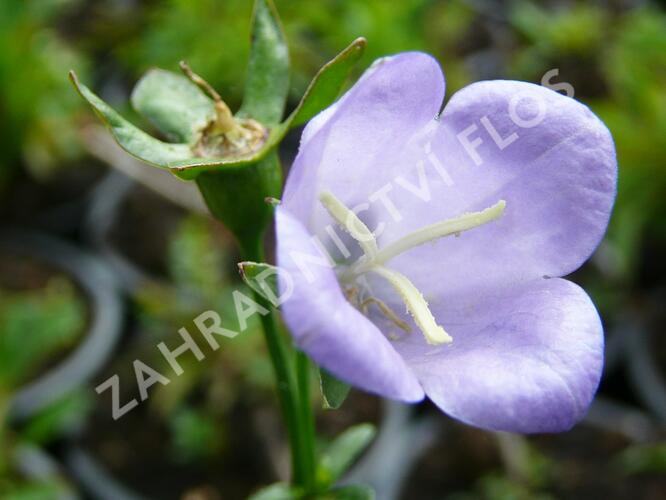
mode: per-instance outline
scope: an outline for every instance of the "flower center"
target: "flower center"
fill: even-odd
[[[481,211],[468,213],[429,225],[415,231],[380,249],[374,235],[358,216],[329,191],[320,192],[319,200],[336,222],[357,241],[364,254],[339,276],[343,282],[354,283],[366,273],[373,273],[385,279],[398,294],[428,343],[434,345],[450,343],[453,339],[437,322],[421,292],[405,275],[384,265],[389,260],[413,248],[449,235],[457,235],[465,231],[481,226],[498,218],[503,214],[506,204],[504,199]],[[378,299],[371,297],[359,303],[365,313],[369,304],[374,303],[393,322],[405,330],[407,325],[384,303]],[[353,295],[356,296],[356,288],[352,287]]]
[[[214,101],[215,117],[209,121],[200,132],[200,136],[192,148],[193,153],[205,157],[220,157],[241,156],[249,154],[256,150],[265,142],[268,132],[264,126],[255,120],[248,118],[236,118],[216,90],[205,80],[200,76],[192,71],[185,61],[181,61],[180,66],[186,77],[205,92]]]

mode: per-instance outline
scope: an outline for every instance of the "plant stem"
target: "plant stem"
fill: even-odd
[[[197,179],[197,184],[212,215],[226,225],[236,237],[240,247],[242,260],[264,262],[263,233],[272,215],[272,208],[263,201],[268,196],[277,196],[280,191],[281,172],[278,154],[273,152],[254,166],[238,170],[202,173]],[[276,379],[277,391],[284,420],[286,424],[291,451],[292,483],[311,493],[315,481],[314,430],[310,400],[307,359],[304,355],[294,363],[293,349],[286,343],[277,328],[273,313],[259,316]],[[254,291],[254,300],[270,311],[273,306],[264,298]]]
[[[293,365],[288,349],[278,331],[273,313],[269,312],[265,315],[260,315],[263,331],[277,383],[277,390],[283,416],[287,426],[291,452],[292,471],[294,484],[305,487],[310,481],[306,479],[308,470],[315,466],[306,464],[307,461],[303,438],[303,427],[301,423],[301,416],[297,386],[293,371]],[[254,251],[247,249],[243,252],[244,259],[262,262],[264,258],[262,245],[258,244]],[[255,291],[255,300],[269,311],[273,306]]]
[[[8,434],[8,421],[9,405],[10,401],[4,392],[0,391],[0,480],[5,473],[8,466],[10,450],[9,451]]]
[[[305,467],[304,476],[304,484],[307,492],[314,490],[316,473],[315,466],[315,425],[310,395],[311,395],[310,375],[311,367],[308,357],[303,353],[297,350],[296,355],[296,374],[300,400],[300,422],[301,426],[300,435],[302,440],[304,457],[303,463]]]

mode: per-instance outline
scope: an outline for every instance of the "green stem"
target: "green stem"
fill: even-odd
[[[243,260],[264,262],[263,231],[272,216],[273,209],[263,201],[268,196],[278,196],[281,184],[281,170],[277,153],[273,152],[255,165],[244,169],[203,173],[197,179],[197,184],[213,216],[225,224],[237,238]],[[293,351],[278,331],[273,314],[259,315],[277,383],[277,390],[283,416],[287,427],[292,459],[293,483],[309,493],[314,485],[314,434],[310,401],[307,374],[307,359],[296,361],[298,376],[295,372]],[[255,292],[255,300],[269,311],[273,306],[265,299]],[[298,368],[305,363],[305,369]]]
[[[0,391],[0,480],[7,470],[9,459],[8,426],[9,399],[4,393]]]
[[[287,348],[277,329],[273,312],[265,315],[260,315],[264,335],[276,378],[278,395],[284,420],[287,426],[291,452],[293,479],[294,484],[306,487],[307,470],[310,466],[306,464],[305,451],[302,436],[302,430],[298,392],[298,388],[293,373],[293,365]],[[263,247],[259,243],[254,250],[245,249],[243,259],[264,262]],[[270,311],[272,305],[255,291],[255,300]]]
[[[300,423],[301,427],[300,434],[302,441],[304,457],[303,463],[304,467],[304,484],[307,491],[312,491],[315,486],[315,474],[316,476],[315,463],[316,459],[315,452],[315,426],[311,400],[311,390],[310,377],[311,367],[308,357],[303,353],[297,350],[296,357],[296,374],[298,387],[300,398]]]

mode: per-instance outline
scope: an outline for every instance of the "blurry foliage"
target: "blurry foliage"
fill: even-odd
[[[171,241],[168,250],[168,265],[174,285],[188,294],[197,294],[203,299],[208,298],[212,299],[223,289],[229,286],[228,272],[230,259],[224,253],[220,247],[220,241],[215,241],[211,225],[206,219],[199,217],[188,217],[183,220],[179,226],[174,237]]]
[[[154,66],[176,71],[178,61],[185,60],[198,73],[202,75],[221,92],[224,98],[234,104],[239,105],[245,74],[245,65],[249,52],[249,25],[252,3],[244,0],[199,0],[195,1],[181,0],[170,0],[163,2],[155,2],[152,7],[138,13],[143,18],[134,36],[123,39],[115,50],[117,57],[137,76]],[[119,15],[124,17],[129,13],[118,11]]]
[[[257,317],[248,319],[248,328],[232,340],[219,339],[220,349],[214,352],[204,341],[191,321],[204,311],[214,310],[221,316],[223,327],[236,331],[240,331],[231,293],[235,289],[251,296],[237,275],[232,275],[235,265],[217,231],[214,223],[203,217],[191,215],[183,218],[175,229],[167,248],[169,285],[148,285],[136,297],[139,316],[146,338],[164,340],[171,349],[183,343],[177,331],[184,326],[202,349],[206,359],[199,362],[190,354],[179,359],[185,370],[180,377],[171,377],[172,372],[159,353],[151,365],[171,378],[169,386],[157,386],[150,400],[151,406],[167,420],[171,433],[171,450],[177,460],[186,461],[208,457],[223,448],[225,431],[224,416],[227,409],[242,395],[262,400],[272,388],[272,369],[267,357],[261,354],[264,339],[259,334]],[[249,385],[253,387],[253,391],[242,391]]]
[[[631,475],[640,474],[662,474],[666,473],[666,443],[633,446],[623,451],[617,458],[617,463],[625,474]]]
[[[83,332],[86,316],[84,304],[74,288],[68,281],[60,278],[54,278],[48,284],[45,289],[15,292],[0,289],[0,388],[4,391],[9,391],[36,374],[38,370],[49,364],[49,360],[72,345]]]
[[[153,66],[176,70],[178,61],[184,59],[220,91],[233,108],[240,103],[248,54],[249,22],[251,3],[244,0],[170,0],[150,3],[145,9],[132,4],[110,6],[112,2],[100,2],[95,5],[90,28],[82,30],[82,44],[92,51],[109,55],[129,72],[134,80]],[[455,45],[465,36],[474,18],[473,13],[462,1],[434,2],[427,0],[407,0],[400,2],[369,2],[365,0],[318,0],[276,0],[289,42],[292,62],[292,103],[300,99],[309,81],[319,68],[357,37],[364,36],[370,40],[363,67],[378,57],[406,50],[425,50],[438,54],[453,53]],[[447,57],[447,74],[455,89],[469,80],[453,58]]]
[[[197,216],[184,217],[176,228],[167,248],[167,270],[170,280],[169,286],[149,284],[137,297],[142,321],[148,329],[157,329],[166,325],[168,330],[173,330],[172,325],[182,326],[208,307],[222,313],[221,308],[226,312],[230,307],[224,290],[230,286],[227,277],[230,264],[220,247],[220,242],[215,240],[208,220]]]
[[[450,500],[477,500],[481,499],[486,500],[553,500],[555,497],[545,493],[536,492],[524,484],[518,481],[512,480],[506,477],[497,475],[492,475],[481,478],[472,492],[460,493],[449,496]]]
[[[44,480],[38,480],[30,482],[9,481],[0,483],[0,494],[3,500],[43,500],[48,499],[71,498],[72,492],[69,486],[62,482],[56,479],[48,479]]]
[[[508,471],[504,474],[496,472],[480,477],[471,492],[462,492],[452,495],[451,500],[470,500],[474,499],[495,500],[549,500],[555,498],[543,491],[556,483],[559,464],[545,455],[532,443],[521,436],[516,436],[520,449],[511,449],[513,465],[507,464],[505,459],[505,467]]]
[[[57,479],[22,481],[18,472],[11,469],[12,454],[16,444],[27,442],[45,444],[84,419],[89,407],[89,394],[76,391],[56,402],[31,419],[19,433],[8,432],[7,424],[4,420],[12,393],[20,386],[41,373],[70,348],[83,332],[86,322],[86,311],[83,301],[72,284],[63,277],[53,277],[43,289],[20,291],[0,289],[0,497],[4,499],[25,500],[62,497],[70,492],[69,487]]]
[[[551,11],[544,9],[536,4],[522,1],[513,5],[509,18],[511,23],[518,33],[526,38],[530,43],[529,49],[520,52],[519,57],[532,59],[537,61],[570,55],[584,55],[595,54],[599,48],[606,40],[606,32],[609,26],[608,13],[599,6],[589,3],[578,3],[571,5],[561,5],[558,9]]]
[[[229,254],[228,245],[221,239],[216,239],[216,226],[207,219],[197,216],[190,216],[183,219],[170,243],[168,250],[169,260],[169,271],[175,285],[173,291],[179,298],[176,303],[182,304],[184,315],[180,317],[178,327],[189,324],[195,316],[210,308],[220,314],[223,326],[239,332],[235,307],[232,300],[232,290],[238,290],[251,297],[251,291],[241,282],[236,270],[235,259]],[[254,316],[248,319],[248,329],[230,342],[224,343],[220,350],[220,355],[230,358],[226,362],[232,370],[241,370],[251,384],[267,388],[272,387],[272,370],[267,358],[255,355],[257,350],[263,348],[263,340],[259,334],[258,319]],[[172,332],[176,324],[172,322],[170,326]]]
[[[359,66],[359,72],[377,58],[408,50],[424,50],[440,58],[446,63],[447,81],[450,88],[457,89],[469,81],[469,77],[458,60],[450,56],[457,52],[457,46],[468,34],[474,18],[472,10],[463,1],[435,2],[427,0],[404,0],[400,2],[370,2],[363,0],[309,2],[305,0],[277,4],[285,14],[285,23],[297,69],[294,79],[295,93],[302,92],[307,82],[307,78],[329,57],[352,40],[360,36],[367,38],[369,42],[364,57],[364,63]]]
[[[69,431],[81,425],[93,406],[93,396],[86,386],[73,391],[47,407],[29,420],[19,434],[22,439],[38,445],[45,445]]]
[[[172,454],[178,462],[187,462],[198,458],[214,456],[224,446],[224,435],[219,422],[201,410],[190,407],[183,407],[173,414],[169,421],[172,437]]]
[[[626,279],[634,277],[645,239],[657,240],[662,248],[666,243],[666,196],[666,89],[666,14],[654,10],[643,10],[631,14],[624,18],[617,38],[604,54],[603,63],[611,94],[610,98],[596,103],[593,107],[613,133],[616,144],[620,169],[620,177],[617,208],[610,229],[610,239],[620,251]]]
[[[80,150],[76,134],[75,112],[82,107],[79,98],[71,92],[71,88],[66,78],[66,68],[71,67],[86,73],[86,56],[72,48],[53,25],[59,14],[74,1],[70,0],[3,0],[0,4],[0,147],[2,154],[0,161],[0,191],[22,160],[34,176],[43,177],[54,168],[76,157]]]

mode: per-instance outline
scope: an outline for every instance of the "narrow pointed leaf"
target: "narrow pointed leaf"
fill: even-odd
[[[126,120],[84,85],[79,82],[74,73],[70,71],[70,78],[79,93],[90,105],[109,130],[120,145],[129,153],[139,159],[166,169],[171,162],[187,159],[191,154],[190,148],[185,144],[172,144],[163,142],[154,138],[136,127]]]
[[[376,432],[375,427],[371,424],[362,424],[352,427],[346,430],[333,441],[321,457],[317,470],[317,480],[319,484],[324,486],[334,484],[348,469],[374,438]]]
[[[151,69],[139,81],[132,92],[131,99],[132,104],[135,109],[154,124],[170,141],[191,144],[197,139],[197,134],[215,115],[213,102],[194,84],[183,75],[160,69]]]
[[[332,104],[340,94],[356,62],[362,57],[367,41],[363,38],[358,38],[334,58],[322,67],[312,81],[298,106],[288,119],[292,127],[307,122],[318,113]]]
[[[255,0],[252,24],[252,42],[243,102],[239,115],[253,118],[268,126],[279,124],[283,115],[289,88],[289,57],[286,39],[275,7],[272,0]]]
[[[341,381],[325,370],[320,368],[320,387],[322,395],[324,409],[338,409],[343,403],[347,397],[350,390],[350,386],[344,382]]]
[[[278,267],[269,264],[245,261],[238,264],[239,270],[242,278],[247,285],[252,289],[274,305],[277,306],[278,288],[277,280],[278,276]]]

